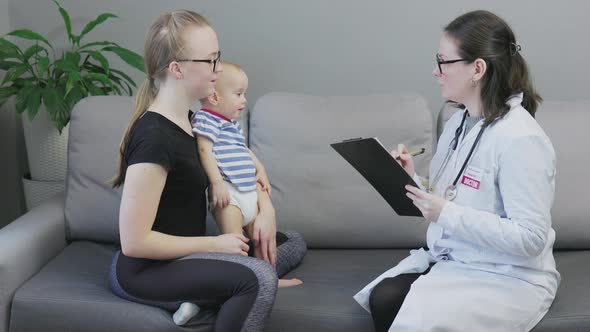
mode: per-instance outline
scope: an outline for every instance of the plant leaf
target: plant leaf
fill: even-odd
[[[77,52],[67,52],[65,55],[65,60],[70,63],[77,67],[79,67],[80,64],[81,54]]]
[[[126,86],[127,92],[129,96],[132,96],[133,94],[133,90],[131,86],[125,81],[123,82]]]
[[[0,87],[0,107],[11,97],[19,92],[19,89],[15,87],[11,86],[12,87]]]
[[[32,86],[39,83],[37,79],[33,77],[27,77],[23,78],[16,78],[16,79],[12,81],[12,87],[15,87],[19,89],[25,86]]]
[[[11,51],[10,52],[6,52],[0,51],[0,59],[12,59],[10,58],[21,60],[22,62],[22,57],[19,53]]]
[[[60,102],[60,108],[54,113],[53,120],[57,127],[61,135],[61,133],[63,128],[66,126],[70,119],[70,115],[72,108],[66,103],[65,98],[65,87],[62,85],[55,88],[58,98]]]
[[[54,0],[52,1],[58,6],[59,10],[64,22],[68,36],[68,40],[73,41],[73,37],[71,27],[71,20],[69,15],[67,11],[62,7],[58,1]]]
[[[80,67],[64,59],[59,59],[54,62],[55,67],[60,69],[65,72],[79,72]]]
[[[122,95],[124,90],[127,94],[131,95],[131,88],[127,82],[119,77],[114,75],[112,73],[108,76],[112,81],[114,84],[114,88],[120,96],[121,95]]]
[[[80,46],[79,50],[95,46],[118,46],[116,43],[108,41],[101,41],[97,42],[93,42]]]
[[[18,54],[19,49],[16,45],[9,41],[4,38],[0,38],[0,52],[17,52]]]
[[[83,51],[83,53],[88,53],[94,59],[100,62],[108,76],[108,74],[110,70],[109,62],[106,57],[101,54],[100,52],[96,51],[92,51],[88,50],[90,51]]]
[[[113,69],[110,70],[114,73],[115,73],[120,76],[124,79],[130,84],[134,87],[138,87],[137,86],[134,80],[123,72],[119,70]]]
[[[111,87],[112,91],[117,95],[122,95],[122,92],[120,88],[115,84],[114,83]]]
[[[8,98],[16,94],[20,91],[20,89],[16,87],[11,86],[9,87],[0,87],[0,98]]]
[[[26,64],[22,64],[13,67],[8,70],[1,84],[2,85],[3,85],[7,82],[13,81],[18,78],[27,71],[30,67],[30,66],[27,62]]]
[[[22,62],[8,61],[0,61],[0,69],[3,70],[8,70],[13,67],[22,64]]]
[[[78,101],[85,97],[86,97],[86,93],[84,92],[82,87],[81,84],[76,84],[72,89],[66,96],[64,101],[69,108],[69,109],[73,108]]]
[[[109,78],[107,75],[98,73],[89,73],[84,76],[85,81],[86,80],[97,80],[107,86],[111,86],[114,84],[113,83]]]
[[[7,34],[7,35],[19,37],[24,39],[41,41],[48,45],[49,47],[53,49],[52,45],[49,42],[49,41],[39,34],[30,30],[26,29],[22,29],[18,30],[15,30]]]
[[[38,54],[39,52],[43,51],[47,52],[47,50],[43,47],[37,44],[33,45],[26,50],[23,55],[24,60],[27,61],[34,55]]]
[[[62,107],[57,91],[54,87],[48,86],[42,90],[42,95],[43,99],[43,103],[51,116],[53,117],[56,112],[60,111]]]
[[[38,112],[40,106],[41,100],[41,88],[38,86],[34,86],[36,87],[33,87],[29,94],[27,98],[27,111],[29,119],[30,120],[32,121]]]
[[[49,58],[46,56],[42,57],[40,57],[37,64],[39,73],[42,74],[46,72],[49,66],[49,62],[50,62]]]
[[[104,93],[101,89],[100,87],[96,86],[92,80],[88,79],[83,79],[84,84],[90,95],[94,96],[103,95],[104,95]]]
[[[114,53],[120,57],[124,61],[128,64],[137,69],[145,73],[145,67],[143,59],[140,55],[136,53],[125,48],[119,47],[114,47],[105,47],[101,50],[108,51]]]
[[[27,107],[28,98],[33,88],[32,86],[27,86],[25,87],[21,88],[16,97],[16,112],[21,113],[25,111]]]
[[[79,72],[70,72],[68,76],[68,82],[67,80],[65,95],[67,96],[76,85],[76,83],[80,81],[81,80],[81,76]]]
[[[96,18],[96,19],[88,23],[84,28],[81,33],[77,38],[78,43],[86,34],[92,30],[98,25],[102,23],[108,19],[109,18],[117,18],[119,17],[115,15],[110,13],[104,13],[100,15]]]

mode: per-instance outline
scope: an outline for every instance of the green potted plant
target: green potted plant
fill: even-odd
[[[107,56],[112,53],[132,67],[144,72],[144,64],[141,56],[111,41],[99,41],[87,42],[83,39],[96,27],[111,18],[118,18],[114,14],[104,13],[87,23],[78,35],[73,32],[69,13],[57,1],[53,0],[61,15],[70,45],[64,50],[56,50],[46,38],[40,34],[26,29],[15,30],[0,38],[0,70],[5,71],[3,80],[0,84],[0,106],[6,103],[11,97],[15,96],[15,108],[18,113],[26,113],[29,121],[22,119],[32,181],[44,182],[45,188],[39,188],[46,196],[62,189],[66,168],[67,125],[69,121],[71,110],[78,101],[87,96],[108,95],[132,95],[136,83],[125,72],[112,68]],[[10,41],[13,38],[25,39],[28,45],[22,48]],[[54,186],[53,190],[46,188],[47,185]]]

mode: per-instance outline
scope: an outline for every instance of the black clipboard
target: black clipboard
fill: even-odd
[[[377,138],[359,138],[346,140],[338,143],[329,144],[346,160],[369,182],[394,210],[398,215],[407,216],[422,216],[420,210],[415,206],[410,198],[406,196],[407,191],[404,187],[408,185],[418,186],[402,167],[379,141]]]

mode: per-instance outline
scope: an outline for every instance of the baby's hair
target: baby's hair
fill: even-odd
[[[223,67],[233,68],[239,71],[240,71],[244,72],[243,68],[239,65],[231,62],[225,61],[221,61]]]
[[[243,69],[240,65],[233,63],[225,61],[221,62],[223,70],[223,71],[219,73],[219,76],[216,87],[216,90],[222,89],[226,87],[228,80],[228,76],[231,69],[235,70],[235,72],[240,73],[244,75],[246,75],[245,71]]]

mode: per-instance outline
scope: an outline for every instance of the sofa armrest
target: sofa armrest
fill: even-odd
[[[26,281],[36,274],[47,262],[58,254],[66,245],[66,232],[64,212],[64,194],[60,193],[12,222],[0,230],[0,288],[0,332],[8,331],[10,312],[12,299],[17,289]]]

